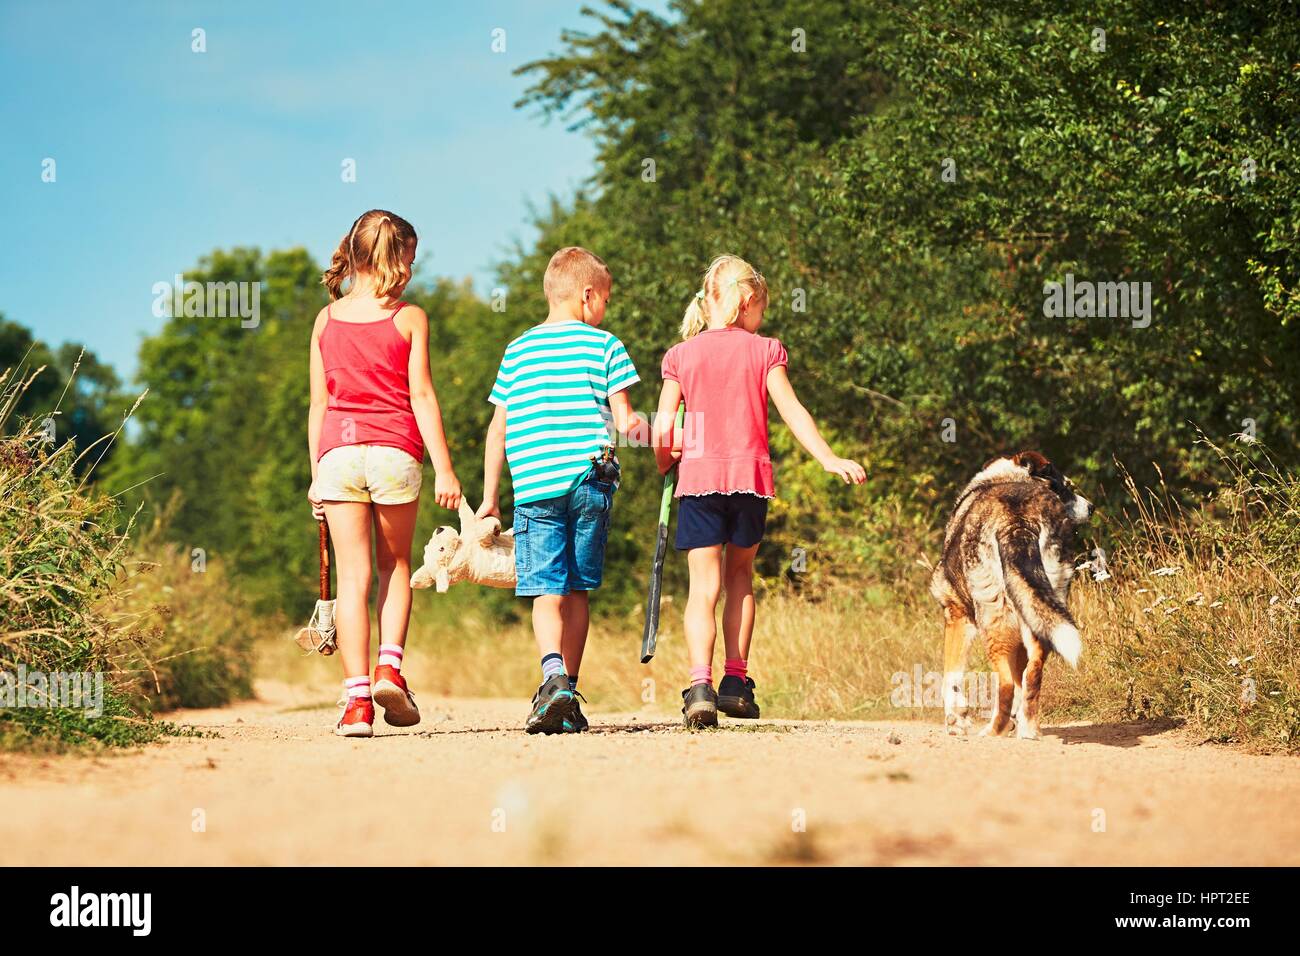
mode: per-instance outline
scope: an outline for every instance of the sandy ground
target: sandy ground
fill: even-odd
[[[182,712],[172,718],[220,734],[209,739],[176,739],[121,756],[0,759],[0,840],[5,864],[1008,864],[1300,864],[1300,759],[1254,756],[1196,742],[1159,725],[1099,725],[1047,728],[1043,742],[948,738],[936,723],[726,722],[718,731],[688,734],[663,716],[590,712],[594,731],[583,736],[529,737],[520,730],[526,701],[423,699],[424,723],[408,730],[381,727],[371,741],[347,741],[329,734],[337,711],[303,688],[260,683],[259,700],[220,710]]]

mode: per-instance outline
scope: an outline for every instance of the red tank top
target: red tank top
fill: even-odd
[[[327,308],[327,321],[319,339],[329,398],[318,449],[318,458],[334,448],[346,445],[381,445],[402,449],[418,461],[423,461],[423,445],[411,405],[408,372],[411,345],[398,330],[394,318],[406,303],[401,303],[387,319],[362,323],[335,321]]]

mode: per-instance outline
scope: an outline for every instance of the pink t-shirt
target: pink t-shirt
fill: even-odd
[[[789,364],[786,349],[774,338],[761,337],[736,326],[707,330],[669,349],[662,362],[662,378],[680,383],[686,412],[676,496],[745,492],[768,498],[774,497],[774,481],[768,441],[768,405],[767,374],[772,368]]]

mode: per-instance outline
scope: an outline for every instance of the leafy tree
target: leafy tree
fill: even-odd
[[[1298,22],[1287,5],[1101,3],[1082,8],[1056,4],[930,0],[906,5],[719,0],[676,4],[667,18],[610,2],[594,33],[566,32],[564,52],[522,68],[534,81],[523,103],[592,131],[601,161],[589,190],[541,218],[539,246],[502,270],[514,289],[535,289],[548,252],[569,241],[588,245],[609,260],[617,283],[608,326],[626,340],[644,372],[653,372],[708,258],[725,250],[745,255],[768,274],[773,293],[765,330],[787,342],[795,384],[813,412],[866,454],[872,481],[868,502],[845,517],[872,528],[880,502],[941,520],[941,504],[987,456],[1007,448],[1040,446],[1103,499],[1117,497],[1116,459],[1146,483],[1163,474],[1184,491],[1195,490],[1207,464],[1194,440],[1193,424],[1220,438],[1254,428],[1294,463],[1297,371],[1296,146]],[[1048,318],[1043,286],[1068,274],[1092,282],[1150,282],[1152,319],[1145,329],[1119,318]],[[829,522],[811,508],[789,540],[816,540]],[[649,520],[649,493],[637,502],[639,524]],[[808,491],[835,501],[830,485]],[[654,181],[641,174],[654,159]]]
[[[53,416],[56,442],[72,439],[79,453],[86,453],[76,464],[78,476],[86,474],[103,455],[102,468],[118,450],[117,444],[110,445],[107,439],[119,426],[127,405],[119,379],[112,367],[100,361],[95,354],[74,343],[66,342],[53,349],[43,341],[35,339],[26,327],[5,319],[0,313],[0,374],[11,369],[11,381],[45,367],[20,398],[15,410],[16,414],[6,427],[12,431],[21,419]]]

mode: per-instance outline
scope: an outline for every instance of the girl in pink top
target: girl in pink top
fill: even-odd
[[[753,564],[764,529],[768,500],[775,495],[768,441],[768,396],[797,440],[829,471],[848,483],[861,484],[866,476],[861,464],[835,455],[796,396],[787,376],[787,352],[778,340],[757,335],[768,300],[766,281],[752,266],[737,256],[723,255],[712,262],[682,321],[682,342],[669,349],[662,362],[663,383],[654,431],[654,449],[661,473],[677,464],[679,508],[675,547],[687,551],[690,583],[684,626],[690,661],[691,686],[683,692],[686,727],[716,726],[718,709],[732,717],[754,719],[760,714],[747,668],[754,623]],[[726,655],[725,674],[716,693],[712,685],[716,606],[723,589],[727,596],[722,620]],[[687,408],[681,435],[675,434],[674,418],[680,401]]]
[[[424,311],[399,299],[411,278],[418,237],[409,223],[392,213],[376,209],[361,215],[341,242],[323,279],[333,301],[317,315],[310,346],[311,401],[308,434],[312,482],[308,495],[314,517],[327,521],[334,545],[337,576],[336,627],[347,692],[346,708],[334,731],[344,737],[372,737],[376,702],[390,725],[410,726],[421,718],[401,672],[411,602],[410,551],[421,486],[423,453],[428,447],[435,472],[435,498],[442,507],[456,509],[462,496],[452,465],[428,362],[428,320]],[[371,579],[372,527],[378,579],[379,658],[371,688],[368,598]]]

